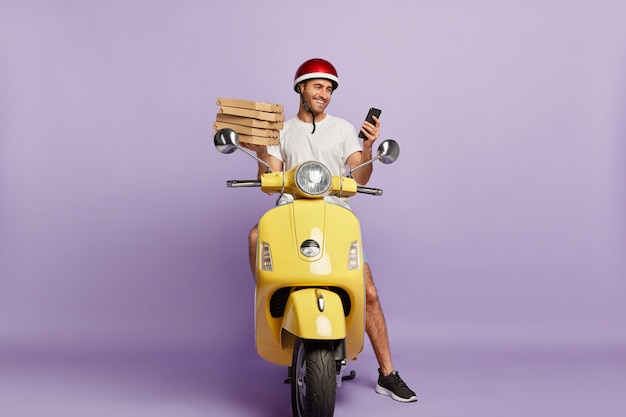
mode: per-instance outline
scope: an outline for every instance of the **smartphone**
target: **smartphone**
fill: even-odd
[[[375,117],[379,118],[382,110],[375,108],[371,107],[373,108],[370,108],[365,119],[367,121],[373,124],[375,124],[375,123],[372,116],[377,116]],[[363,139],[365,138],[364,134],[360,131],[358,137]]]

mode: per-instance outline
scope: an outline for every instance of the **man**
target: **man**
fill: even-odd
[[[284,163],[287,170],[304,161],[313,160],[319,161],[328,167],[333,175],[343,175],[346,164],[350,169],[372,158],[372,147],[380,132],[380,121],[374,117],[375,124],[365,121],[361,127],[364,138],[362,148],[359,142],[354,126],[346,120],[329,115],[325,111],[339,82],[337,72],[331,63],[323,59],[315,58],[305,62],[298,68],[294,80],[294,90],[301,97],[297,116],[285,122],[280,138],[280,145],[272,146],[245,145],[257,152],[258,157],[268,163],[273,172],[282,171]],[[402,402],[412,402],[417,400],[415,393],[406,385],[395,370],[392,362],[385,319],[381,308],[377,291],[373,281],[369,264],[365,260],[364,267],[366,286],[366,321],[365,328],[380,366],[376,392]],[[369,164],[354,172],[354,179],[361,185],[365,185],[369,180],[373,170],[373,165]],[[257,231],[256,225],[251,231],[249,236],[250,264],[254,273],[256,259]],[[347,199],[329,195],[325,200],[349,208]],[[266,167],[259,163],[259,175],[265,172]],[[284,195],[283,199],[288,199],[292,196]]]

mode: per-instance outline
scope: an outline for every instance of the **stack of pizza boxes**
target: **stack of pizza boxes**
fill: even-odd
[[[214,126],[214,134],[219,130],[225,128],[230,128],[237,132],[241,142],[262,145],[279,145],[280,131],[283,127],[284,120],[283,105],[228,98],[218,98],[216,103],[219,107]]]

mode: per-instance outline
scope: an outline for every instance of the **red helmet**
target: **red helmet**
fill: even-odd
[[[334,91],[338,86],[338,76],[335,67],[329,62],[320,58],[315,58],[305,61],[297,70],[294,79],[294,90],[298,93],[297,85],[301,82],[312,79],[327,79],[332,83]]]

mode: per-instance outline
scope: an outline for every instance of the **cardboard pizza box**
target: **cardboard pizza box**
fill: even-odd
[[[236,116],[225,114],[216,114],[216,121],[226,123],[263,129],[269,129],[280,130],[283,128],[284,122],[274,122],[255,119],[250,118],[246,117]]]
[[[239,138],[240,142],[247,143],[262,145],[279,145],[279,137],[262,137],[251,135],[241,134],[237,131]],[[217,130],[214,130],[213,135],[217,134]]]
[[[283,113],[283,106],[279,104],[276,104],[261,102],[245,100],[229,98],[221,98],[221,97],[217,99],[217,105],[231,107],[262,111],[266,112],[275,113]]]
[[[241,108],[226,106],[220,106],[217,114],[225,114],[229,115],[245,117],[261,120],[275,122],[284,122],[284,115],[281,113],[275,113]]]
[[[241,134],[239,136],[241,142],[264,145],[279,145],[279,137],[272,138]]]
[[[280,137],[280,133],[278,130],[270,129],[263,129],[244,126],[229,123],[219,122],[215,122],[213,127],[216,131],[221,129],[228,128],[235,130],[239,134],[252,135],[250,136],[268,137],[276,138]]]

